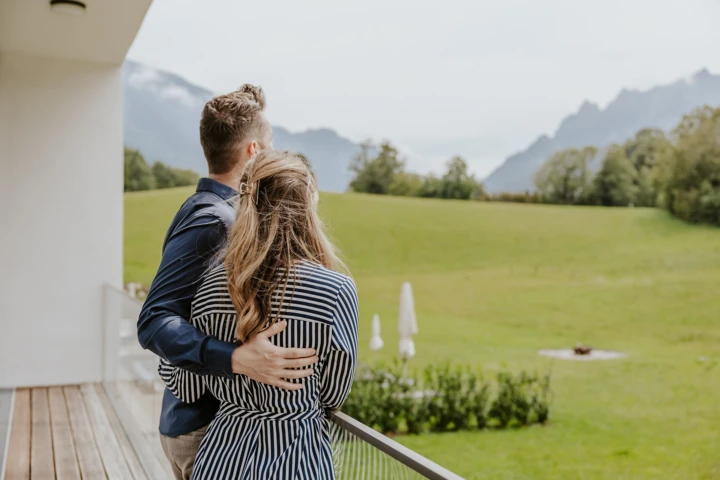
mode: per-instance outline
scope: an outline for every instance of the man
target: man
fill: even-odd
[[[218,258],[236,215],[231,201],[237,196],[236,187],[248,160],[261,150],[272,148],[272,129],[263,114],[265,99],[262,89],[249,85],[244,85],[237,91],[214,98],[205,105],[200,122],[200,139],[209,169],[209,178],[200,178],[196,193],[186,200],[174,218],[165,237],[161,263],[138,320],[138,337],[141,345],[176,366],[201,375],[225,375],[242,374],[261,382],[290,390],[302,388],[301,384],[291,383],[284,379],[310,376],[314,369],[294,370],[317,362],[314,349],[286,349],[274,346],[269,338],[285,329],[286,323],[280,322],[242,346],[205,335],[189,323],[191,304],[204,274]],[[164,394],[160,422],[161,443],[177,480],[186,480],[190,478],[195,457],[206,428],[217,412],[220,403],[208,392],[194,404],[184,404],[167,390]]]

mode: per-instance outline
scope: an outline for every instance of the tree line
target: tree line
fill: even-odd
[[[433,198],[458,199],[468,200],[484,198],[485,194],[481,184],[468,170],[468,165],[462,157],[456,156],[447,161],[445,173],[439,177],[433,174],[423,175],[406,171],[405,162],[400,156],[398,150],[389,142],[383,142],[377,147],[370,140],[361,144],[361,149],[351,162],[350,169],[354,175],[349,187],[352,192]]]
[[[685,115],[677,126],[668,134],[658,129],[640,129],[632,139],[601,149],[594,146],[567,149],[555,152],[534,175],[536,190],[532,192],[487,194],[482,185],[468,170],[468,164],[459,155],[449,159],[443,176],[423,175],[407,171],[397,149],[388,141],[376,146],[369,141],[362,144],[360,153],[353,159],[350,168],[354,176],[350,184],[350,191],[376,194],[490,201],[626,207],[631,206],[664,208],[677,217],[688,222],[720,225],[720,109],[705,106]]]
[[[677,217],[688,222],[720,225],[720,108],[703,107],[685,116],[669,135],[658,129],[641,129],[634,137],[622,144],[614,144],[600,152],[597,147],[573,148],[556,152],[537,171],[534,178],[538,193],[535,197],[539,202],[575,205],[636,206],[664,208]],[[599,162],[599,167],[593,168]]]
[[[139,150],[126,147],[124,149],[124,191],[136,191],[177,187],[195,185],[199,179],[199,174],[193,170],[176,168],[167,165],[160,161],[156,161],[153,165],[149,165]]]

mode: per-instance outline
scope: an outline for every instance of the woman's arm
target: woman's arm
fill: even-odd
[[[204,377],[182,368],[173,365],[165,359],[161,358],[159,363],[158,370],[159,375],[170,392],[180,400],[185,403],[194,403],[204,394],[207,388],[205,382]],[[205,334],[211,334],[215,335],[219,332],[209,332],[200,325],[208,326],[208,323],[213,324],[215,322],[203,322],[203,316],[191,319],[192,326]]]
[[[185,403],[194,403],[205,393],[206,389],[205,381],[203,377],[178,367],[175,367],[164,359],[161,359],[158,368],[159,375],[170,392],[180,400]]]
[[[325,360],[321,376],[320,397],[323,408],[328,409],[339,409],[349,395],[354,376],[357,356],[358,317],[359,319],[357,292],[354,282],[348,278],[339,290],[334,310],[331,343],[329,352]]]

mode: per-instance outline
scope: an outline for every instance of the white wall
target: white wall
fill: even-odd
[[[123,161],[122,156],[122,78],[119,66],[0,53],[0,387],[61,384],[102,380],[102,285],[106,282],[120,287],[122,280]]]

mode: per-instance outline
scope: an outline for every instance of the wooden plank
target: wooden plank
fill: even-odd
[[[127,433],[118,418],[104,388],[101,384],[96,384],[95,389],[98,397],[108,418],[108,420],[114,432],[129,468],[135,480],[149,480],[146,475],[136,453],[132,447]]]
[[[164,468],[166,475],[168,475],[168,478],[173,478],[169,476],[172,475],[171,467],[163,448],[160,440],[159,434],[151,433],[144,433],[145,438],[147,443],[150,447],[154,456],[160,464],[168,468]]]
[[[30,455],[31,433],[31,414],[30,389],[20,389],[16,391],[11,432],[8,448],[8,456],[6,466],[6,480],[25,480],[30,479]]]
[[[147,425],[143,428],[135,413],[142,417],[142,413],[133,411],[134,403],[133,396],[134,392],[123,382],[107,383],[105,389],[117,415],[127,434],[130,442],[147,476],[152,479],[157,480],[174,478],[168,461],[160,462],[154,454],[152,447],[143,432]]]
[[[3,472],[5,471],[6,451],[8,444],[10,429],[12,421],[12,406],[14,395],[14,389],[0,389],[0,479],[3,479]]]
[[[71,427],[64,395],[61,387],[52,387],[48,389],[54,455],[56,476],[57,480],[80,480],[80,473],[73,435]]]
[[[148,450],[154,457],[163,470],[165,476],[162,478],[174,478],[171,466],[162,448],[160,437],[158,430],[158,418],[153,414],[158,406],[156,395],[140,387],[134,382],[127,382],[119,385],[122,394],[127,404],[130,408],[133,416],[145,441]]]
[[[157,427],[159,423],[161,414],[163,391],[157,392],[153,390],[147,390],[137,385],[137,383],[133,383],[127,386],[129,391],[137,401],[136,407],[138,412],[142,412],[142,420],[144,425],[152,425],[152,429],[144,429],[143,432],[155,456],[164,468],[169,478],[174,478],[171,466],[163,449],[161,444],[160,435]]]
[[[80,389],[83,396],[90,419],[94,434],[105,469],[105,471],[109,480],[125,480],[132,477],[119,444],[102,405],[92,384],[83,384]]]
[[[159,421],[162,397],[153,391],[149,391],[140,387],[135,382],[126,382],[119,384],[120,390],[131,410],[137,424],[141,426],[140,430],[145,439],[146,444],[158,462],[163,468],[168,478],[173,478],[172,469],[162,447],[157,426]]]
[[[46,388],[33,388],[31,392],[31,402],[32,414],[31,429],[31,480],[51,480],[55,478],[54,458],[50,420],[50,414],[48,400],[48,393]]]
[[[69,387],[63,387],[63,391],[68,409],[70,422],[72,427],[74,441],[81,473],[83,480],[96,479],[107,479],[90,423],[80,391],[77,386],[71,386]]]
[[[132,415],[138,427],[143,434],[154,433],[158,432],[158,424],[153,413],[157,405],[156,404],[154,395],[145,391],[137,386],[132,382],[118,382],[117,387]]]

